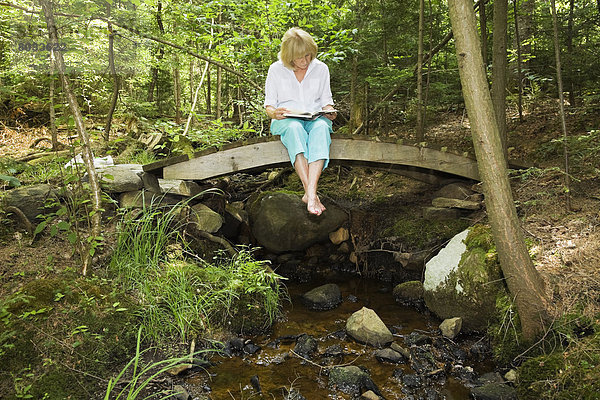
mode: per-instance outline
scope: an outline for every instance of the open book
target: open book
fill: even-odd
[[[290,110],[290,112],[288,113],[283,114],[284,117],[293,118],[297,118],[307,120],[313,120],[319,117],[320,116],[325,114],[337,112],[337,110],[320,110],[312,112],[304,112],[300,111]]]

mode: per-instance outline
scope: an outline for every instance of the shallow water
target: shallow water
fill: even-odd
[[[276,349],[272,344],[275,339],[290,335],[309,334],[317,339],[320,353],[330,346],[337,344],[341,345],[345,355],[330,365],[350,364],[368,368],[372,379],[386,399],[405,399],[407,395],[402,392],[402,384],[391,376],[394,370],[400,368],[407,374],[414,373],[408,365],[396,365],[378,362],[372,354],[375,349],[355,342],[351,338],[340,339],[331,334],[344,330],[346,322],[350,315],[364,306],[373,309],[392,331],[398,344],[404,345],[403,337],[416,330],[433,336],[441,321],[433,317],[425,315],[410,307],[401,306],[394,301],[391,286],[381,282],[355,277],[346,277],[302,284],[288,284],[288,289],[292,302],[284,307],[284,320],[276,323],[270,335],[248,338],[262,348],[257,354],[240,357],[224,358],[218,357],[212,360],[218,363],[206,372],[192,377],[186,382],[192,387],[207,386],[211,387],[210,398],[216,400],[261,398],[250,383],[251,376],[258,375],[264,399],[283,399],[282,388],[293,388],[308,400],[323,399],[351,399],[352,396],[339,392],[330,391],[327,387],[328,378],[325,369],[316,364],[322,360],[318,355],[310,361],[306,361],[290,353],[296,344],[293,340],[281,341]],[[321,312],[309,310],[301,304],[301,294],[325,283],[336,283],[340,287],[344,301],[337,309]],[[443,385],[436,384],[435,389],[441,399],[460,400],[469,398],[469,390],[456,380],[449,377]],[[487,372],[491,369],[489,364],[471,364],[467,361],[466,365],[470,365],[479,373]]]

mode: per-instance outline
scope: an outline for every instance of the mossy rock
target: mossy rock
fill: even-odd
[[[463,330],[468,331],[483,331],[487,328],[488,324],[497,318],[496,309],[496,299],[506,293],[502,280],[501,271],[494,248],[489,245],[493,243],[489,229],[471,228],[464,242],[466,249],[462,254],[458,265],[452,265],[452,261],[441,255],[439,259],[430,261],[429,265],[437,263],[436,274],[446,274],[442,277],[437,277],[440,283],[434,288],[428,286],[426,281],[424,297],[427,307],[442,319],[461,317],[463,321]]]

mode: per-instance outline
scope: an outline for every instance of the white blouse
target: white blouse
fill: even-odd
[[[307,111],[312,112],[320,110],[325,106],[334,104],[330,87],[330,77],[329,70],[326,64],[314,58],[309,65],[305,76],[302,82],[298,82],[293,70],[286,68],[280,60],[271,65],[268,71],[265,88],[265,99],[264,106],[272,106],[276,108],[283,107],[297,111]]]

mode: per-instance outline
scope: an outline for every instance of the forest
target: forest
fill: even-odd
[[[600,265],[600,213],[600,0],[452,0],[444,1],[352,0],[214,0],[13,0],[0,2],[0,355],[0,399],[277,398],[286,399],[351,398],[441,398],[600,399],[600,283],[597,278]],[[496,265],[504,294],[494,300],[495,313],[485,328],[461,335],[465,343],[490,343],[482,371],[493,370],[511,391],[509,397],[479,397],[466,382],[455,392],[423,390],[438,370],[461,382],[453,367],[438,365],[419,377],[426,383],[415,390],[402,377],[397,387],[380,382],[378,372],[371,375],[381,390],[361,386],[355,394],[324,383],[342,363],[327,367],[289,350],[304,367],[316,366],[319,395],[293,380],[282,393],[256,380],[231,384],[225,396],[209,383],[199,384],[195,375],[209,375],[221,356],[235,354],[237,337],[245,358],[248,346],[288,317],[294,282],[303,284],[312,259],[324,260],[357,277],[391,285],[424,280],[424,264],[457,233],[468,226],[487,236],[468,238],[483,247],[484,264]],[[177,184],[178,196],[153,196],[124,205],[123,195],[132,189],[114,189],[115,177],[98,167],[102,163],[130,165],[143,181],[157,179],[142,168],[270,139],[270,121],[264,107],[266,71],[277,60],[283,34],[293,26],[309,31],[318,45],[317,59],[328,65],[337,116],[333,124],[334,133],[343,137],[448,150],[476,159],[481,184],[470,183],[484,200],[482,209],[451,222],[401,220],[409,209],[429,200],[437,188],[385,170],[360,166],[334,166],[324,170],[319,195],[351,215],[344,250],[323,244],[278,255],[260,248],[248,219],[263,191],[296,196],[303,187],[290,166]],[[428,248],[419,271],[394,271],[399,254],[417,254],[420,245]],[[420,297],[408,311],[430,316]],[[216,229],[199,226],[211,218],[219,220]],[[288,275],[287,267],[298,257],[300,266]],[[385,247],[386,241],[403,241],[400,247]]]

